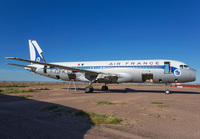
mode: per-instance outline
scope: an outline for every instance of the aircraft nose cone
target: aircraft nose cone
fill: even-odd
[[[191,80],[191,81],[195,81],[196,79],[196,70],[192,69],[191,70],[191,71],[189,75]]]

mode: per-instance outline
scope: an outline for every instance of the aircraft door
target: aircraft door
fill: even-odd
[[[142,75],[142,82],[145,83],[153,83],[154,82],[153,78],[153,74],[149,73],[145,73],[143,74]]]
[[[44,66],[44,73],[47,73],[47,66]]]
[[[71,80],[75,80],[76,78],[76,74],[72,73],[70,74],[68,74],[69,79]]]
[[[171,73],[171,69],[170,62],[164,62],[164,74],[170,74]]]

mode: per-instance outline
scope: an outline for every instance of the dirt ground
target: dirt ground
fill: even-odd
[[[4,95],[0,93],[0,138],[49,138],[61,138],[65,139],[70,138],[80,138],[89,139],[93,138],[118,139],[133,139],[156,138],[169,139],[173,138],[180,139],[200,139],[200,88],[170,88],[171,94],[167,96],[164,92],[164,86],[147,86],[127,84],[113,85],[108,85],[110,90],[105,92],[101,91],[101,84],[94,85],[94,93],[84,93],[85,84],[78,84],[79,91],[67,90],[67,84],[35,84],[30,86],[21,88],[19,89],[40,89],[40,91],[23,93],[11,94]],[[80,116],[72,113],[80,110],[89,111],[99,114],[114,115],[122,119],[121,124],[117,125],[108,124],[104,125],[95,125],[90,122],[89,115]],[[98,105],[96,104],[101,101],[107,101],[115,103],[119,105]],[[19,97],[19,95],[23,95],[26,94],[33,96],[28,98]],[[44,109],[53,106],[60,108],[56,110]],[[154,104],[151,102],[161,102],[164,104]],[[50,90],[42,90],[45,88]]]

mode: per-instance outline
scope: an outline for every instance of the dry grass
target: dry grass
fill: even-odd
[[[23,98],[33,97],[33,95],[19,95],[19,97],[25,97]]]
[[[152,102],[152,104],[164,104],[161,102]]]
[[[96,103],[98,104],[96,105],[122,105],[123,106],[127,104],[125,103],[115,103],[107,101],[100,101]]]
[[[14,88],[7,88],[3,90],[0,90],[0,94],[6,94],[19,93],[32,92],[33,92],[33,89],[23,90],[18,89]]]
[[[113,115],[97,114],[92,112],[84,111],[81,110],[77,112],[79,115],[83,115],[88,114],[90,117],[91,122],[96,125],[105,124],[113,124],[117,125],[115,124],[120,124],[122,120],[120,118]]]

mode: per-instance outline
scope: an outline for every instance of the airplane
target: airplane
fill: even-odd
[[[192,69],[185,63],[173,60],[130,60],[108,61],[96,61],[74,62],[63,62],[47,63],[42,54],[43,51],[35,40],[29,40],[30,60],[14,57],[6,57],[6,59],[16,60],[26,62],[32,63],[28,65],[22,65],[10,63],[5,64],[23,67],[31,72],[55,79],[66,81],[74,80],[81,82],[87,82],[90,84],[85,89],[85,93],[93,92],[94,88],[92,86],[93,83],[102,83],[106,84],[100,88],[104,91],[108,90],[107,84],[118,83],[160,83],[165,84],[166,88],[165,89],[165,93],[168,94],[170,93],[168,88],[171,83],[180,83],[191,82],[196,80],[196,70]]]

